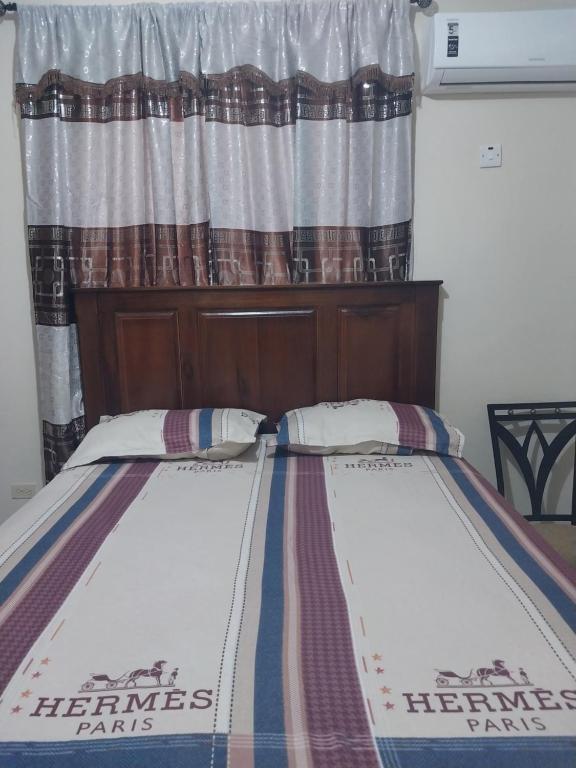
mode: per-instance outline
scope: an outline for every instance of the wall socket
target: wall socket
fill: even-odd
[[[11,485],[10,489],[11,491],[11,499],[31,499],[35,495],[36,491],[36,484],[21,484]]]
[[[499,167],[502,165],[502,144],[492,144],[490,145],[481,145],[480,150],[480,168]]]

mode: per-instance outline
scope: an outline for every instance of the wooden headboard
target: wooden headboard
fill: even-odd
[[[259,411],[276,420],[285,410],[322,401],[345,400],[362,397],[435,405],[437,312],[440,281],[327,286],[158,289],[79,289],[75,293],[87,427],[95,425],[101,416],[148,408],[243,407]]]

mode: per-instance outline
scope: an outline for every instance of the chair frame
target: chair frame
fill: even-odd
[[[575,461],[572,490],[571,514],[542,514],[543,498],[547,483],[557,459],[569,443],[576,435],[576,401],[554,402],[491,404],[487,405],[498,491],[505,496],[502,458],[500,448],[500,440],[508,448],[520,471],[528,489],[532,511],[525,519],[533,521],[569,521],[572,525],[576,525],[576,456]],[[527,455],[533,434],[539,440],[543,454],[537,468],[533,468]],[[549,443],[540,426],[542,422],[558,421],[560,419],[567,422]],[[519,422],[531,422],[522,440],[517,438],[503,425],[507,423],[510,425]]]

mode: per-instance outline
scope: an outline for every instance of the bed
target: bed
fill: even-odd
[[[0,570],[0,764],[30,768],[86,766],[288,767],[501,768],[533,766],[573,768],[576,756],[576,575],[468,463],[437,440],[421,452],[322,454],[287,449],[284,420],[277,435],[265,431],[241,454],[219,461],[196,459],[102,461],[68,468],[2,527]],[[82,292],[76,297],[88,421],[140,409],[256,408],[275,422],[283,412],[326,400],[340,417],[340,401],[394,401],[397,418],[413,403],[434,407],[438,284],[217,291]],[[411,420],[402,444],[423,431]],[[443,430],[428,414],[428,437]]]

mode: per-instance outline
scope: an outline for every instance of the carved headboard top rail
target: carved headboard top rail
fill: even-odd
[[[240,407],[257,410],[277,420],[285,410],[318,402],[366,397],[435,406],[437,316],[440,281],[288,287],[101,289],[80,289],[75,292],[87,426],[92,427],[103,414],[113,414],[147,408]]]

